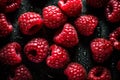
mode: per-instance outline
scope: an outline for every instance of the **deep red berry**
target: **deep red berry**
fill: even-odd
[[[98,8],[105,7],[107,3],[109,0],[86,0],[86,3],[90,6],[94,8]]]
[[[5,64],[12,65],[14,65],[20,63],[21,61],[22,60],[20,55],[21,47],[17,42],[14,42],[10,43],[3,47],[0,51],[0,61]]]
[[[43,13],[44,22],[46,26],[46,27],[54,29],[55,28],[57,28],[61,26],[66,22],[67,18],[61,11],[58,7],[54,6],[47,6],[49,7],[45,7],[43,10],[43,11],[42,15]]]
[[[64,73],[68,78],[68,80],[85,80],[86,78],[86,71],[84,67],[80,64],[76,63],[70,63],[64,71]]]
[[[119,39],[120,35],[120,27],[119,27],[113,31],[110,35],[109,38],[110,36],[110,41],[111,41],[115,49],[120,50],[120,43]]]
[[[89,71],[88,76],[88,80],[111,80],[111,75],[110,71],[106,68],[104,67],[98,66],[93,68]]]
[[[120,20],[120,1],[118,0],[110,0],[108,4],[107,5],[106,10],[105,14],[106,12],[106,16],[109,21],[114,23],[115,22],[119,22]]]
[[[80,0],[59,0],[58,3],[58,5],[64,13],[65,13],[69,16],[74,17],[80,14],[80,13],[82,9],[82,1]]]
[[[120,72],[120,59],[117,63],[117,67],[116,67],[119,72]]]
[[[40,15],[34,12],[27,12],[23,14],[19,17],[18,22],[19,23],[21,32],[26,35],[32,35],[38,32],[41,28],[43,24],[43,21]]]
[[[93,57],[96,62],[101,63],[102,63],[109,58],[109,57],[112,53],[113,49],[111,42],[103,38],[98,38],[94,39],[91,43],[91,48]]]
[[[85,16],[80,16],[80,17],[76,19],[75,24],[76,27],[81,35],[88,36],[89,36],[93,34],[95,29],[98,24],[98,20],[97,17],[90,15],[83,15]]]
[[[13,31],[13,27],[8,21],[5,15],[6,14],[0,13],[0,37],[4,37],[8,35]]]
[[[10,76],[8,80],[32,80],[32,76],[30,72],[28,69],[26,69],[28,68],[23,65],[20,66],[15,69],[15,71],[13,71],[14,73],[15,74],[11,74],[15,76],[13,77]]]
[[[24,52],[27,56],[29,60],[35,63],[40,63],[41,62],[47,57],[48,53],[49,46],[47,40],[46,40],[42,38],[36,38],[34,39],[33,39],[29,42],[28,42],[24,48]]]
[[[51,53],[50,57],[49,55],[46,62],[49,67],[57,69],[59,68],[63,68],[69,61],[69,57],[68,53],[65,49],[61,47],[56,45],[53,45],[50,47]]]
[[[3,11],[7,13],[10,12],[12,12],[19,8],[21,3],[21,0],[0,0],[0,9],[1,7]]]
[[[67,47],[74,47],[77,43],[78,45],[78,41],[79,42],[77,33],[75,29],[71,24],[67,23],[66,23],[63,28],[61,32],[56,34],[54,38],[54,42],[62,46]]]

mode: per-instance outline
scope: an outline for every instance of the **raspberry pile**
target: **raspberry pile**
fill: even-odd
[[[84,3],[83,5],[84,0],[58,0],[57,5],[48,5],[43,7],[40,14],[36,11],[32,11],[32,10],[21,13],[20,15],[16,17],[17,19],[17,28],[19,33],[23,38],[24,36],[23,41],[18,42],[20,41],[12,40],[14,41],[7,40],[10,41],[5,44],[7,45],[0,46],[0,64],[1,64],[7,67],[9,66],[10,72],[8,72],[9,76],[6,76],[7,80],[34,80],[34,75],[33,77],[34,72],[32,72],[32,66],[39,67],[39,65],[44,64],[44,66],[53,70],[53,72],[57,70],[62,70],[62,75],[68,79],[65,80],[112,80],[112,74],[110,70],[103,64],[106,64],[112,56],[113,51],[115,50],[120,51],[120,43],[119,39],[120,35],[120,27],[117,27],[114,31],[113,29],[109,35],[110,36],[104,37],[101,36],[97,37],[93,37],[96,33],[98,27],[99,27],[100,23],[99,16],[96,15],[92,13],[88,13],[82,14],[82,10],[84,10]],[[10,37],[16,30],[15,26],[9,18],[8,16],[12,14],[17,14],[17,10],[18,12],[22,5],[22,0],[0,0],[0,39],[6,39]],[[104,9],[104,17],[108,23],[113,24],[119,24],[120,20],[120,0],[86,0],[86,5],[93,9]],[[74,61],[74,55],[79,54],[74,50],[80,45],[86,46],[86,45],[83,40],[88,38],[91,38],[88,45],[87,46],[90,50],[90,54],[92,59],[93,59],[94,66],[88,70],[87,67],[80,62],[76,61]],[[116,68],[120,73],[120,59],[119,59],[116,64]],[[30,67],[27,66],[30,64],[35,64]],[[53,33],[50,37],[49,33],[50,34]],[[15,39],[18,37],[16,35]],[[41,35],[40,33],[42,33],[42,37]],[[0,44],[2,44],[1,40]]]

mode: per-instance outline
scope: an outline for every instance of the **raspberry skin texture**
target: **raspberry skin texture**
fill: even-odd
[[[81,13],[82,7],[82,1],[80,0],[59,0],[58,3],[58,5],[62,11],[66,14],[71,17],[75,17]]]
[[[97,17],[90,15],[85,15],[78,17],[75,21],[75,25],[78,30],[79,33],[84,36],[91,36],[94,32],[94,31],[98,24],[98,20]]]
[[[120,72],[120,59],[117,63],[117,66],[116,67],[119,72]]]
[[[27,56],[29,60],[35,63],[39,63],[43,61],[47,56],[48,55],[49,45],[46,39],[42,38],[35,38],[33,39],[26,44],[24,48],[24,52]]]
[[[81,64],[77,63],[70,63],[64,71],[64,73],[68,78],[68,80],[85,80],[86,78],[86,76],[87,74],[85,69]]]
[[[113,49],[112,45],[110,41],[103,38],[98,38],[94,39],[91,43],[91,49],[93,58],[96,62],[101,63],[102,63],[108,59],[112,53]]]
[[[117,28],[111,33],[109,37],[111,42],[115,49],[120,50],[120,41],[118,40],[120,35],[120,27]]]
[[[0,60],[3,64],[14,65],[21,63],[21,60],[22,62],[20,51],[21,53],[21,48],[20,44],[16,42],[11,42],[13,43],[10,43],[3,47],[0,51]]]
[[[105,7],[107,3],[109,0],[86,0],[86,3],[90,6],[94,8],[100,8]]]
[[[16,10],[20,7],[21,1],[22,0],[1,0],[0,3],[1,3],[0,6],[2,8],[2,12],[3,11],[6,13],[14,12]]]
[[[43,23],[43,19],[40,17],[42,16],[37,13],[33,12],[27,12],[25,13],[24,13],[21,15],[20,16],[18,20],[18,21],[20,28],[21,32],[26,35],[33,35],[39,31],[42,27]]]
[[[120,21],[120,1],[118,0],[110,0],[109,3],[108,3],[105,11],[107,20],[113,23],[118,22]]]
[[[48,6],[43,9],[43,14],[42,12],[45,26],[51,29],[54,29],[59,27],[63,25],[64,25],[64,24],[67,20],[67,18],[61,11],[58,7],[51,5],[53,6]]]
[[[13,30],[13,26],[9,23],[11,22],[8,22],[8,21],[5,14],[1,13],[0,14],[0,37],[5,37],[9,35]]]
[[[50,48],[51,52],[51,55],[47,57],[46,64],[51,68],[57,69],[65,67],[65,64],[66,66],[69,61],[70,61],[68,53],[65,49],[59,46],[54,44],[54,46],[53,44]]]
[[[66,23],[63,28],[61,32],[56,34],[54,38],[54,41],[55,43],[65,47],[69,47],[67,48],[72,47],[73,47],[78,44],[79,41],[77,33],[75,29],[71,24],[67,23]]]
[[[15,75],[14,73],[14,75],[16,76],[12,77],[10,75],[8,80],[32,80],[32,76],[30,72],[27,68],[28,67],[23,66],[25,65],[21,65],[14,70]]]
[[[89,71],[88,75],[88,79],[86,80],[111,80],[111,74],[109,70],[107,68],[99,66],[97,66],[93,68]]]

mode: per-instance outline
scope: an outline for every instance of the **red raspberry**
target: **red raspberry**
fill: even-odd
[[[27,44],[24,48],[24,51],[27,56],[29,60],[35,63],[39,63],[43,61],[47,56],[49,47],[47,40],[46,40],[42,38],[37,38],[33,39],[29,42]]]
[[[3,10],[4,12],[9,13],[7,12],[12,12],[19,8],[21,3],[21,0],[0,0],[0,6]]]
[[[120,59],[117,64],[117,68],[120,73]]]
[[[47,61],[46,61],[48,66],[52,68],[55,68],[56,69],[64,67],[69,61],[69,56],[67,52],[64,48],[61,47],[56,45],[52,45],[50,48],[51,52],[51,56],[48,56]]]
[[[3,47],[0,51],[0,61],[5,64],[14,65],[20,63],[21,61],[22,60],[20,55],[21,47],[17,42],[12,42],[14,43],[10,43]]]
[[[59,0],[58,3],[58,5],[61,9],[63,11],[69,16],[74,17],[80,14],[80,13],[82,9],[82,1],[80,0]]]
[[[118,0],[110,0],[106,8],[106,13],[105,11],[106,15],[106,16],[109,21],[114,23],[115,22],[119,22],[120,20],[120,1]]]
[[[46,27],[50,28],[54,29],[52,28],[57,28],[61,26],[67,21],[67,17],[63,14],[59,8],[55,6],[47,6],[49,7],[45,7],[43,10],[43,11],[42,15],[43,13],[44,22],[46,26]]]
[[[40,15],[36,13],[32,12],[27,12],[23,14],[19,17],[18,22],[19,23],[21,32],[26,35],[32,35],[38,32],[41,28],[43,24],[43,21]]]
[[[110,41],[111,41],[115,49],[120,50],[120,41],[118,40],[120,35],[120,27],[119,27],[113,31],[110,35],[109,38],[110,36]]]
[[[85,68],[80,64],[76,63],[70,63],[64,71],[64,73],[68,78],[68,80],[85,80],[86,78],[86,74],[87,76]]]
[[[89,36],[93,34],[95,29],[98,24],[98,20],[97,17],[90,15],[83,15],[85,16],[80,16],[80,17],[76,19],[75,23],[76,27],[80,33],[80,34],[85,36]]]
[[[32,80],[32,76],[28,69],[23,65],[22,65],[18,67],[17,67],[14,72],[14,74],[15,72],[14,77],[9,77],[9,79],[7,80]]]
[[[93,68],[92,68],[88,74],[88,80],[111,80],[111,74],[109,70],[104,67],[98,66]]]
[[[79,42],[77,33],[75,29],[71,24],[67,23],[66,23],[63,28],[61,32],[56,34],[54,38],[54,42],[61,45],[61,46],[68,47],[72,47],[76,45],[77,43],[78,45],[78,41]]]
[[[8,35],[13,31],[13,27],[7,20],[5,14],[1,13],[0,14],[0,37],[4,37]]]
[[[93,57],[96,62],[101,63],[102,63],[109,58],[109,57],[112,53],[113,49],[111,42],[103,38],[98,38],[94,39],[91,43],[91,48]]]
[[[105,6],[109,0],[86,0],[87,4],[90,6],[94,8],[100,8]]]

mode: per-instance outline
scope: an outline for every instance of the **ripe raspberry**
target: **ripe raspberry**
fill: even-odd
[[[64,12],[69,16],[74,17],[80,14],[80,13],[82,9],[82,1],[80,0],[59,0],[58,3],[59,8],[60,7],[63,12]]]
[[[32,76],[28,69],[23,65],[22,65],[18,67],[17,67],[14,72],[14,74],[15,72],[14,77],[9,77],[9,79],[7,80],[32,80]]]
[[[117,64],[117,68],[120,73],[120,59]]]
[[[61,47],[56,45],[52,45],[50,48],[51,52],[51,56],[48,56],[48,57],[46,62],[49,67],[57,69],[60,68],[64,67],[69,61],[69,56],[67,52],[64,48]]]
[[[112,53],[113,49],[111,42],[103,38],[98,38],[94,39],[91,43],[91,48],[93,57],[96,62],[101,63],[102,63],[109,58],[109,57]]]
[[[17,64],[21,62],[21,55],[20,57],[21,46],[16,42],[12,42],[14,43],[10,43],[3,47],[0,51],[0,61],[5,64],[13,65]]]
[[[119,39],[120,33],[120,27],[119,27],[113,31],[110,35],[109,38],[110,36],[110,41],[111,41],[115,49],[120,50],[120,43]]]
[[[4,12],[9,13],[7,12],[12,12],[19,8],[21,3],[21,0],[0,0],[0,6],[3,10]]]
[[[26,35],[32,35],[38,32],[41,28],[43,24],[43,21],[40,15],[36,13],[32,12],[27,12],[23,14],[19,17],[18,22],[19,23],[21,32]]]
[[[35,63],[39,63],[43,61],[47,56],[49,47],[48,44],[48,43],[45,39],[41,38],[36,38],[34,39],[33,39],[29,42],[28,43],[24,48],[24,51],[27,56],[29,60]]]
[[[46,26],[46,27],[54,29],[55,28],[57,28],[63,25],[64,25],[64,24],[67,20],[67,18],[61,11],[58,7],[54,6],[47,6],[49,7],[45,7],[43,10],[43,11],[42,15],[43,13],[44,22]]]
[[[80,64],[76,63],[70,63],[66,69],[65,68],[64,73],[68,78],[68,80],[85,80],[86,78],[86,71],[84,67]]]
[[[88,80],[111,80],[111,74],[109,70],[104,67],[98,66],[93,68],[92,68],[88,74]]]
[[[85,16],[80,16],[80,17],[76,19],[75,23],[76,27],[80,33],[80,34],[85,36],[89,36],[93,34],[95,29],[98,24],[98,20],[97,17],[90,15],[83,15]]]
[[[110,0],[108,4],[107,5],[106,10],[105,14],[106,12],[106,16],[109,21],[113,23],[115,22],[119,22],[120,20],[120,1],[118,0]]]
[[[95,8],[100,8],[106,6],[106,5],[109,0],[86,0],[87,4],[92,7]]]
[[[1,13],[0,14],[0,37],[4,37],[8,35],[13,31],[13,27],[7,20],[5,14]]]
[[[78,41],[79,42],[77,33],[75,29],[71,24],[67,23],[66,23],[63,28],[61,32],[56,34],[54,38],[54,42],[62,46],[67,47],[72,47],[76,45],[77,43],[78,45]]]

